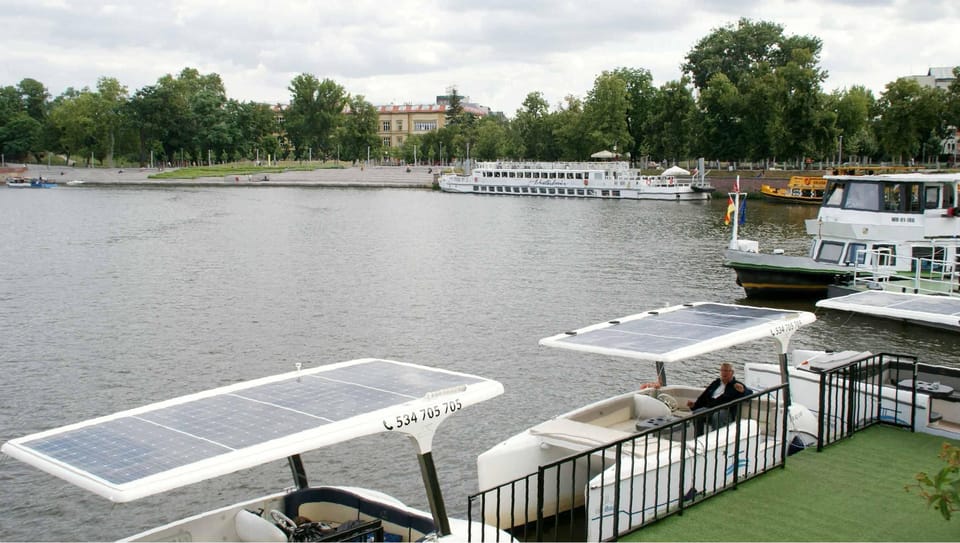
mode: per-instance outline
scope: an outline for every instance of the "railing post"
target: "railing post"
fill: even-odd
[[[545,469],[541,465],[538,469],[537,488],[537,499],[536,520],[537,524],[536,535],[536,541],[541,542],[543,541],[543,519],[544,497],[544,483]]]

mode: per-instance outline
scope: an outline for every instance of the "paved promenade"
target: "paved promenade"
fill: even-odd
[[[425,167],[412,167],[408,173],[407,167],[378,166],[361,168],[357,167],[342,169],[321,169],[310,171],[292,171],[265,174],[269,180],[263,181],[264,175],[252,176],[243,175],[190,179],[149,179],[160,170],[145,168],[79,168],[32,165],[22,174],[26,177],[41,177],[62,185],[74,180],[83,182],[82,186],[101,186],[105,185],[126,186],[283,186],[393,188],[432,188],[436,170]]]

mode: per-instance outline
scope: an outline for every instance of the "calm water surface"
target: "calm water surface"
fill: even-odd
[[[720,266],[730,230],[722,224],[726,197],[709,202],[669,203],[452,195],[428,191],[267,188],[114,189],[62,187],[52,190],[0,190],[0,441],[184,394],[306,366],[374,356],[476,373],[502,381],[507,393],[445,422],[435,441],[435,454],[449,513],[464,516],[467,494],[476,490],[475,458],[480,452],[532,424],[588,402],[628,390],[653,377],[653,367],[621,360],[539,348],[536,340],[558,332],[660,306],[695,301],[743,302],[732,272]],[[0,460],[0,540],[107,540],[126,536],[177,518],[283,488],[292,484],[285,461],[118,506],[4,456]],[[376,487],[420,508],[427,505],[413,448],[405,438],[388,434],[304,456],[312,482]],[[819,321],[796,335],[794,346],[862,349],[918,354],[923,361],[956,365],[957,335],[817,310]],[[798,254],[806,250],[802,220],[815,215],[816,208],[770,205],[751,201],[743,236]],[[673,381],[707,384],[721,358],[774,357],[772,342],[687,362],[669,370]],[[786,306],[814,310],[811,304]]]

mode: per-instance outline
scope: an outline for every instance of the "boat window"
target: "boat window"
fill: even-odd
[[[902,192],[902,186],[899,184],[884,184],[883,189],[883,209],[886,211],[903,211]]]
[[[554,188],[549,188],[548,190],[549,194],[555,194],[556,192]]]
[[[607,190],[602,190],[601,192],[601,196],[609,196],[609,191]]]
[[[474,185],[473,187],[473,191],[480,191],[480,187],[478,185]]]
[[[834,183],[830,187],[828,195],[823,205],[825,206],[840,207],[842,203],[843,199],[845,185],[842,183]]]
[[[865,263],[866,257],[866,245],[862,243],[850,243],[847,248],[846,255],[844,259],[844,263],[849,265],[856,264],[861,265]]]
[[[945,247],[921,246],[923,247],[913,247],[912,251],[911,272],[916,272],[918,264],[922,272],[929,273],[934,272],[938,273],[943,272],[948,263],[945,260]]]
[[[922,185],[918,183],[910,183],[905,186],[905,192],[907,199],[906,203],[907,205],[906,209],[912,213],[917,213],[922,212],[922,200],[920,196]]]
[[[839,263],[841,257],[843,253],[844,244],[840,242],[824,241],[820,245],[818,254],[814,260],[821,262]]]
[[[927,186],[925,188],[924,209],[936,209],[939,207],[940,191],[940,186]]]
[[[873,211],[879,211],[880,200],[880,186],[876,183],[851,182],[846,189],[847,194],[842,208],[851,209]]]
[[[882,245],[878,244],[874,246],[874,250],[877,254],[877,265],[882,266],[891,266],[895,264],[896,249],[894,245]]]
[[[620,195],[620,191],[618,190],[613,190],[612,192],[612,196],[619,197]]]

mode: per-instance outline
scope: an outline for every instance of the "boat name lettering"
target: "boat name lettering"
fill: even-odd
[[[566,180],[559,180],[541,179],[539,180],[532,180],[530,183],[531,186],[566,186]]]
[[[773,336],[780,336],[787,333],[791,333],[799,329],[802,324],[800,319],[791,319],[791,320],[779,323],[772,328],[771,332]]]
[[[458,399],[442,402],[428,407],[417,409],[397,416],[392,420],[383,419],[382,424],[388,430],[397,430],[418,423],[438,418],[442,416],[451,414],[462,409],[462,402]]]
[[[913,217],[898,217],[894,216],[896,217],[891,217],[891,222],[896,223],[915,223],[916,219]]]

